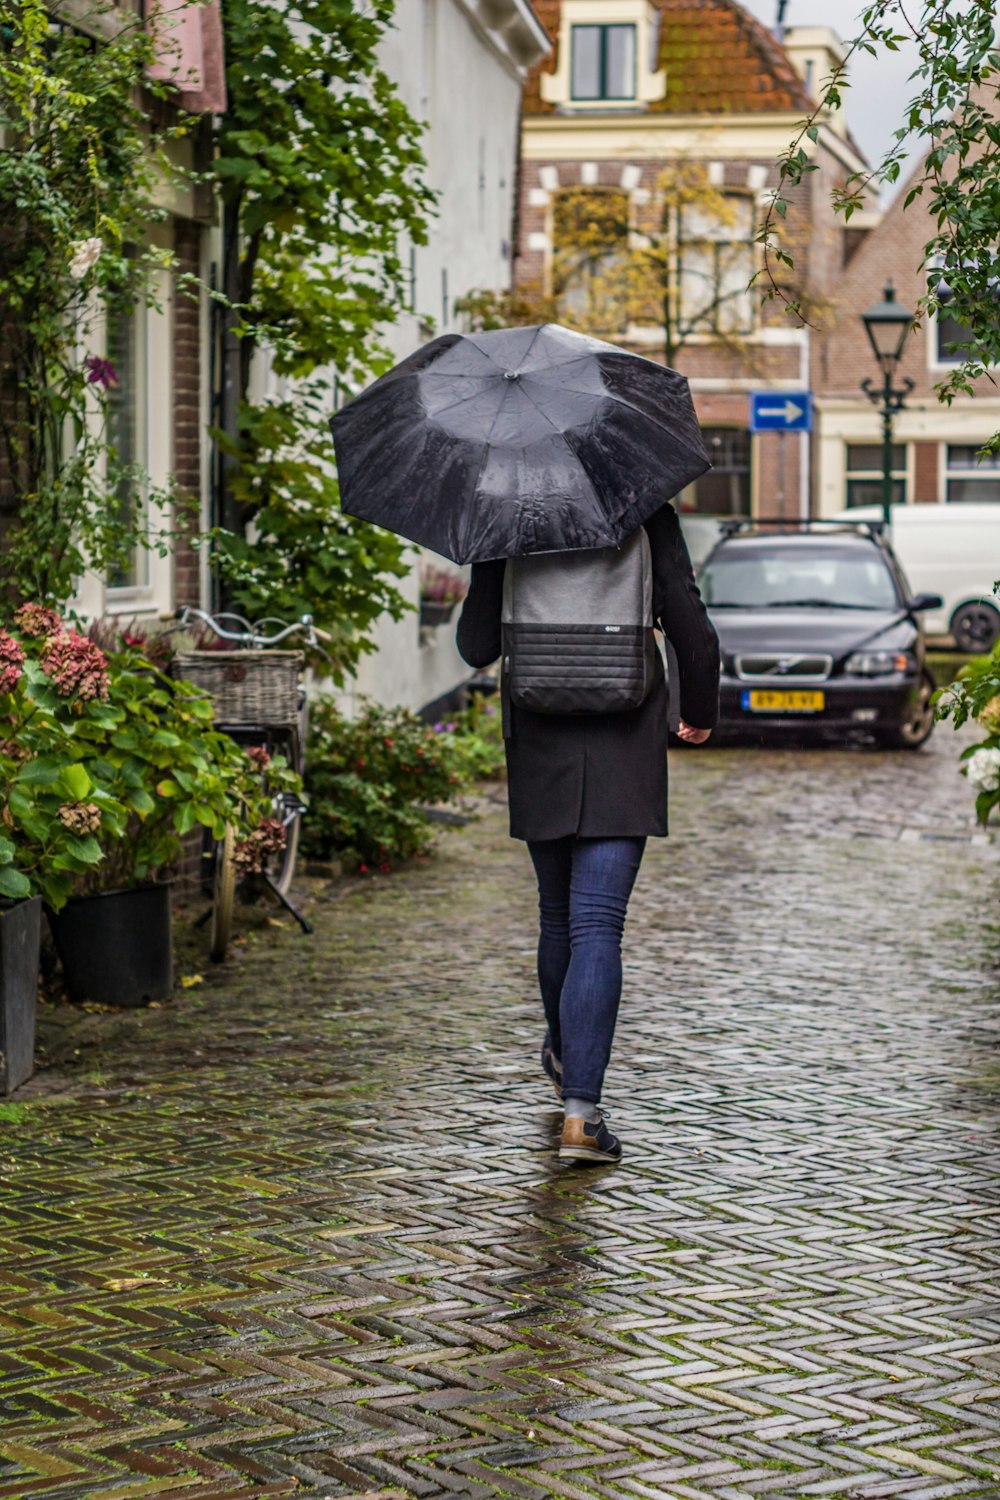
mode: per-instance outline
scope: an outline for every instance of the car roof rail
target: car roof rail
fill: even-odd
[[[884,520],[860,519],[856,520],[825,518],[810,518],[734,517],[719,519],[720,539],[754,531],[759,528],[779,528],[793,533],[828,527],[838,530],[854,530],[874,541],[881,540],[887,524]]]

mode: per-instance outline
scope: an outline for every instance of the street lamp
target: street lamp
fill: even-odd
[[[906,340],[913,323],[913,316],[897,302],[893,285],[889,284],[885,288],[883,300],[861,315],[875,357],[882,371],[881,386],[867,377],[860,386],[872,404],[882,409],[882,504],[884,521],[888,524],[891,520],[893,427],[894,414],[904,408],[905,398],[913,388],[914,382],[906,377],[898,388],[893,382]]]

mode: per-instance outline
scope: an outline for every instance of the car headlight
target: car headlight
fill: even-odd
[[[844,670],[846,674],[870,677],[902,673],[914,670],[916,666],[916,660],[912,653],[886,651],[857,651],[846,660]]]

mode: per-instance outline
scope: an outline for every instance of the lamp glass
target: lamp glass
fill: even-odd
[[[913,321],[912,315],[896,301],[894,289],[890,286],[885,289],[884,300],[870,308],[862,317],[871,346],[876,357],[883,366],[896,364],[901,356],[907,335]]]

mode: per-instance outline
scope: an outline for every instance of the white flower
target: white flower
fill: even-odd
[[[969,781],[984,792],[991,792],[1000,789],[1000,749],[981,748],[976,750],[966,763],[964,769]]]
[[[74,280],[79,281],[83,280],[91,268],[95,265],[103,250],[103,241],[98,237],[93,237],[75,243],[72,247],[72,255],[69,267],[70,273]]]

